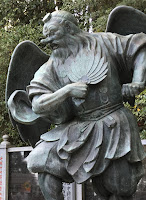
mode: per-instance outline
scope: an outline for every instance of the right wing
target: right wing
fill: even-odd
[[[106,32],[110,32],[115,33],[122,35],[136,34],[142,32],[146,34],[146,14],[132,7],[128,6],[119,6],[115,8],[114,8],[110,14],[108,18],[107,26],[106,28]],[[126,102],[128,101],[131,106],[134,106],[135,101],[135,97],[125,98],[125,97],[122,99]]]
[[[124,35],[140,33],[141,32],[146,33],[146,14],[145,14],[142,12],[129,6],[117,6],[119,7],[114,8],[110,14],[108,18],[106,30],[106,32],[119,33],[117,34]]]

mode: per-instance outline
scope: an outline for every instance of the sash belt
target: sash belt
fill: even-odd
[[[79,120],[84,121],[96,121],[104,117],[117,110],[123,107],[124,106],[123,103],[119,103],[117,104],[111,105],[101,106],[95,109],[89,110],[83,112],[79,112],[77,117],[78,117]]]

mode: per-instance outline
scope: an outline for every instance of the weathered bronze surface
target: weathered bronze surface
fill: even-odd
[[[29,141],[34,146],[37,141],[37,144],[27,158],[27,165],[29,170],[35,173],[39,173],[39,185],[46,200],[63,200],[61,181],[83,183],[91,177],[93,186],[95,191],[101,198],[111,200],[130,200],[136,190],[137,184],[143,175],[143,171],[141,162],[145,156],[139,135],[136,121],[132,113],[128,109],[123,106],[123,100],[133,104],[135,95],[139,94],[145,87],[146,61],[146,23],[146,15],[130,7],[121,6],[115,9],[110,16],[108,21],[107,30],[116,33],[88,33],[80,30],[74,17],[70,13],[63,11],[56,11],[45,16],[43,20],[44,24],[43,33],[46,38],[42,40],[43,43],[50,44],[52,51],[50,58],[40,50],[36,45],[29,41],[26,41],[18,45],[14,51],[10,65],[7,84],[7,93],[8,105],[12,118],[13,123],[17,126],[21,135],[25,141]],[[125,17],[129,16],[128,22],[133,22],[133,17],[141,20],[140,29],[137,19],[135,25],[127,23],[127,30],[124,22],[124,29],[117,29]],[[50,123],[57,125],[53,130],[47,131]],[[144,33],[140,33],[142,30],[142,23]],[[120,19],[119,15],[120,11],[122,14]],[[21,72],[14,70],[19,68]],[[26,85],[26,91],[24,91]]]

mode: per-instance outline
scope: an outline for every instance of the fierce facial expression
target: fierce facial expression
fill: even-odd
[[[44,24],[43,31],[43,35],[47,38],[41,41],[44,43],[50,43],[51,48],[54,50],[59,49],[57,48],[62,48],[64,44],[63,44],[62,40],[66,33],[64,26],[62,25],[57,21],[51,20],[53,21],[50,21]]]
[[[78,50],[78,46],[80,42],[78,38],[77,40],[77,33],[78,35],[81,31],[75,24],[70,21],[69,21],[60,17],[53,17],[47,21],[45,19],[45,23],[43,29],[43,33],[46,38],[41,41],[43,43],[49,43],[53,51],[51,55],[56,61],[58,58],[58,62],[62,62],[63,63],[67,57],[68,58],[72,53],[72,55],[76,55]]]

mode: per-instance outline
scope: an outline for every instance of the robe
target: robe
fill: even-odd
[[[50,112],[43,112],[40,116],[46,119],[50,122],[57,125],[55,128],[41,135],[41,142],[45,141],[50,144],[46,150],[47,154],[46,155],[47,159],[45,168],[49,170],[53,158],[58,160],[58,164],[54,165],[52,174],[60,176],[58,170],[59,160],[64,166],[68,173],[78,183],[82,183],[91,177],[99,175],[105,171],[109,165],[111,161],[124,157],[131,163],[142,161],[144,159],[145,155],[140,138],[136,120],[131,111],[124,107],[121,91],[122,84],[127,83],[131,83],[133,74],[134,66],[133,64],[137,54],[143,47],[146,47],[146,37],[143,33],[125,36],[121,36],[117,34],[107,33],[98,33],[92,35],[92,36],[99,46],[100,45],[102,51],[102,55],[108,63],[108,69],[106,77],[103,80],[96,84],[88,84],[88,93],[85,99],[82,103],[78,103],[78,99],[70,97],[68,98],[61,104]],[[35,95],[40,95],[54,92],[68,84],[72,83],[68,76],[69,70],[68,64],[74,59],[71,55],[63,64],[56,65],[51,58],[37,71],[27,90],[30,100],[32,100]],[[91,48],[92,51],[96,51],[98,47]]]

